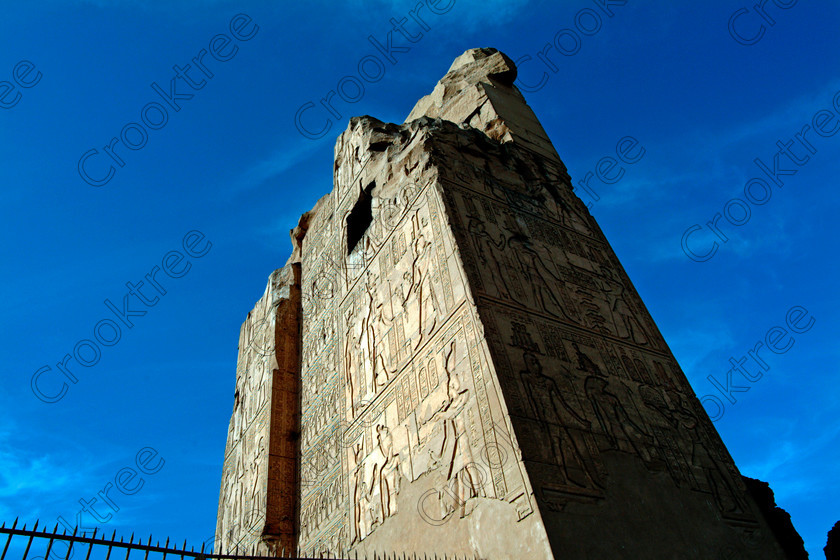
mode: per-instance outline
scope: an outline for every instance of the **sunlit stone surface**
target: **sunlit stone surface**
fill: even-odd
[[[514,85],[516,70],[510,59],[494,49],[472,49],[458,58],[430,95],[419,101],[403,125],[384,123],[370,117],[353,118],[335,146],[334,188],[292,230],[294,251],[287,265],[272,275],[265,293],[242,326],[234,407],[226,451],[216,537],[226,549],[258,543],[255,552],[344,555],[386,552],[469,555],[481,558],[646,559],[700,558],[783,559],[782,552],[746,490],[739,472],[597,224],[572,191],[570,176],[539,122]]]

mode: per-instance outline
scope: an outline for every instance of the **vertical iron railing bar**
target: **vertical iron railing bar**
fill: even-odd
[[[5,557],[6,553],[14,533],[10,532],[15,530],[19,518],[16,518],[8,534],[8,539],[3,551],[2,557],[0,557],[0,560]],[[5,521],[2,527],[2,529],[5,529]],[[35,529],[38,523],[36,520]],[[25,523],[24,528],[25,530]]]
[[[47,549],[44,555],[44,559],[47,560],[49,559],[49,555],[52,547],[53,541],[55,535],[54,535],[50,537],[50,538]],[[56,528],[57,530],[57,525]]]
[[[144,553],[144,560],[149,560],[149,552],[155,552],[163,554],[161,560],[166,560],[169,555],[178,555],[183,560],[265,560],[272,559],[295,560],[306,560],[310,558],[329,558],[328,554],[314,548],[308,556],[305,551],[302,556],[286,556],[284,551],[282,556],[256,554],[259,548],[256,543],[244,548],[240,546],[226,554],[214,553],[203,543],[198,551],[194,545],[188,549],[187,539],[180,547],[176,544],[169,548],[171,539],[167,539],[162,547],[158,541],[153,547],[151,534],[145,544],[141,538],[134,542],[132,533],[127,543],[122,536],[116,540],[116,531],[112,532],[110,539],[96,528],[87,536],[88,532],[80,532],[78,526],[69,533],[65,530],[58,532],[58,524],[51,532],[45,528],[38,530],[39,522],[32,529],[16,527],[17,521],[10,527],[0,523],[0,534],[7,534],[7,540],[0,555],[0,560],[6,560],[11,540],[16,536],[29,537],[21,560],[26,560],[35,538],[48,539],[44,560],[48,560],[56,541],[68,542],[68,550],[63,560],[69,560],[72,553],[72,548],[79,544],[88,544],[88,549],[84,560],[90,560],[94,546],[107,546],[105,560],[109,560],[115,548],[126,548],[125,560],[129,560],[132,550],[142,549]],[[392,558],[389,553],[375,554],[376,558]],[[358,551],[354,551],[356,559],[360,558]],[[397,558],[395,550],[392,557]]]
[[[34,538],[34,536],[29,536],[29,539],[26,548],[25,548],[22,560],[26,560],[29,551]]]
[[[8,549],[13,536],[13,534],[9,532],[7,540],[3,550],[2,555],[0,555],[0,560],[4,559]]]
[[[65,556],[65,560],[69,560],[71,553],[72,548],[74,541],[71,539],[69,539],[68,548],[67,552]],[[72,535],[70,536],[75,537],[76,535],[78,530],[78,526],[76,526],[73,531]],[[45,560],[47,560],[46,557]]]

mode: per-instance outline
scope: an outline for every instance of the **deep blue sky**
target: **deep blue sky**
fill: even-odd
[[[9,108],[0,109],[0,244],[4,372],[0,402],[0,519],[75,519],[79,498],[91,498],[145,447],[155,448],[166,463],[135,495],[111,494],[120,509],[106,525],[110,529],[201,541],[213,535],[227,422],[231,411],[239,327],[273,270],[283,265],[290,251],[288,229],[331,187],[333,144],[351,116],[366,114],[401,123],[419,97],[429,92],[457,55],[474,46],[496,46],[516,60],[528,54],[519,76],[532,86],[547,72],[545,86],[526,95],[576,182],[627,135],[638,139],[646,154],[613,185],[591,181],[599,197],[592,210],[699,396],[716,395],[726,407],[717,427],[743,474],[769,481],[780,505],[789,511],[813,558],[821,558],[826,533],[840,516],[840,423],[837,283],[839,136],[804,135],[812,151],[798,143],[790,147],[801,166],[781,154],[778,168],[798,170],[778,187],[753,162],[757,158],[772,167],[775,154],[815,118],[830,133],[840,116],[832,102],[840,87],[840,4],[826,0],[796,3],[786,10],[768,2],[766,19],[751,11],[735,20],[743,42],[766,29],[755,45],[739,44],[727,30],[731,14],[754,3],[743,0],[625,2],[608,18],[590,2],[457,0],[447,13],[422,12],[429,29],[413,44],[395,34],[394,45],[411,46],[352,104],[336,98],[332,128],[320,140],[305,139],[294,126],[295,110],[312,100],[303,125],[316,131],[330,115],[317,103],[345,76],[357,76],[359,59],[377,53],[367,36],[385,42],[391,18],[405,18],[416,0],[328,2],[49,1],[4,2],[0,43],[0,95]],[[90,367],[68,366],[78,380],[58,403],[46,404],[32,395],[31,378],[43,365],[53,368],[39,379],[44,394],[56,395],[63,379],[55,365],[104,318],[113,317],[103,300],[121,304],[128,282],[138,282],[193,230],[200,230],[213,245],[182,277],[156,276],[166,293],[145,313]],[[242,12],[260,28],[227,62],[203,58],[212,79],[195,92],[180,80],[176,91],[193,93],[138,150],[114,147],[124,163],[105,186],[91,187],[77,172],[78,161],[90,149],[98,150],[86,164],[91,176],[103,178],[110,164],[102,149],[152,101],[163,102],[150,83],[168,90],[174,65],[185,66]],[[750,387],[731,405],[706,377],[726,383],[730,357],[741,358],[775,326],[785,327],[786,314],[793,306],[803,306],[816,321],[785,353],[760,352],[769,368],[755,383],[736,373],[731,383]],[[744,186],[752,177],[765,180],[752,188],[751,215],[744,225],[717,222],[727,240],[706,262],[691,261],[681,249],[683,232],[726,211],[734,222],[743,219]],[[602,15],[600,30],[590,12],[581,12],[580,50],[571,57],[549,50],[550,70],[536,55],[586,7]],[[689,248],[702,256],[718,238],[706,227],[690,235]],[[127,141],[140,142],[140,133],[129,126]],[[162,117],[152,107],[146,115],[154,125]],[[565,35],[560,47],[572,49],[572,37]],[[421,31],[410,19],[405,29]]]

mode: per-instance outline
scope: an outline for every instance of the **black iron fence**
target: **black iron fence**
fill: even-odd
[[[89,536],[77,535],[78,528],[69,534],[65,531],[59,532],[57,524],[51,532],[45,528],[38,530],[38,522],[29,530],[24,523],[23,528],[17,528],[17,518],[11,527],[0,526],[0,535],[8,535],[0,559],[5,560],[9,553],[9,560],[83,560],[76,554],[84,554],[84,560],[111,560],[112,552],[115,560],[130,560],[130,556],[136,560],[151,560],[165,560],[169,557],[177,557],[183,560],[288,560],[334,559],[335,557],[314,553],[310,556],[286,556],[283,550],[279,556],[256,555],[256,544],[240,550],[239,546],[230,551],[207,549],[204,542],[198,551],[193,547],[187,548],[187,541],[180,548],[174,542],[171,546],[168,538],[162,547],[158,541],[153,546],[151,534],[144,545],[143,538],[134,539],[133,533],[127,542],[121,536],[118,541],[114,531],[109,539],[104,535],[97,536],[98,528]],[[465,555],[425,555],[391,552],[387,553],[374,553],[366,558],[374,560],[469,560]],[[340,560],[358,560],[365,557],[356,556]],[[60,554],[55,546],[58,542],[62,545]]]

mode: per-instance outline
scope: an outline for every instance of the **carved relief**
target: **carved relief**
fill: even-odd
[[[431,468],[442,466],[446,476],[446,484],[450,491],[447,495],[455,498],[454,502],[441,496],[440,502],[441,512],[445,517],[455,510],[456,505],[460,506],[460,518],[466,515],[467,500],[485,494],[479,477],[475,471],[470,442],[465,425],[464,411],[472,404],[470,389],[462,384],[459,373],[455,369],[454,359],[456,343],[452,341],[445,358],[446,386],[445,398],[438,408],[420,422],[421,426],[430,423],[436,423],[436,432],[428,447]]]
[[[733,465],[635,291],[593,219],[573,193],[563,164],[516,143],[504,146],[479,134],[441,118],[395,126],[366,118],[354,119],[336,146],[335,189],[297,229],[303,296],[300,327],[300,415],[298,491],[297,550],[333,556],[374,549],[417,513],[402,505],[413,484],[432,486],[421,501],[432,519],[450,522],[466,535],[485,516],[479,508],[514,513],[511,532],[537,527],[550,516],[609,500],[613,464],[634,464],[713,506],[724,520],[747,528],[756,524]],[[242,531],[233,524],[253,506],[269,501],[269,427],[274,416],[272,382],[278,370],[272,359],[278,335],[255,318],[243,326],[239,363],[220,502],[219,531],[231,543]],[[347,218],[361,209],[367,211],[351,237]]]

